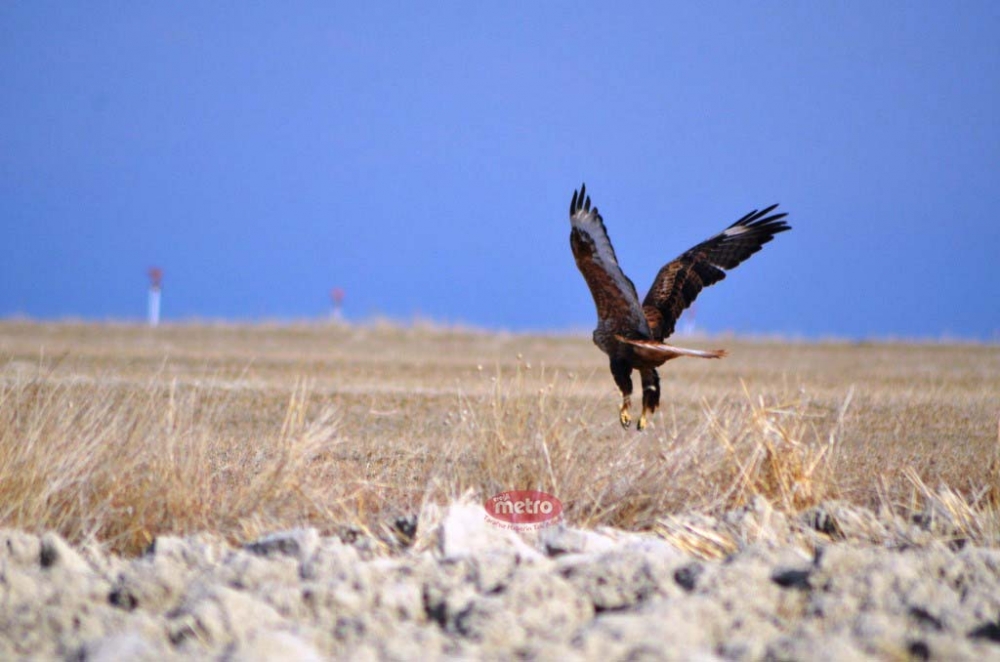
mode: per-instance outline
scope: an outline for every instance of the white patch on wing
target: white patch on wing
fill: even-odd
[[[579,211],[571,217],[572,225],[585,233],[594,243],[596,250],[597,257],[612,276],[617,287],[626,297],[638,303],[638,295],[625,277],[619,266],[609,239],[600,222],[597,214],[592,211]]]
[[[724,231],[723,235],[729,236],[733,236],[737,235],[742,234],[750,230],[745,226],[733,226]]]
[[[601,224],[598,220],[598,215],[592,212],[579,212],[572,217],[572,221],[574,226],[587,233],[594,242],[597,249],[599,258],[605,263],[617,266],[618,264],[608,237],[602,228]]]

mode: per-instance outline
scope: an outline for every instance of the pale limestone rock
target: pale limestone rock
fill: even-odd
[[[165,659],[168,654],[168,648],[160,641],[163,637],[148,638],[135,628],[122,633],[110,635],[88,643],[84,648],[84,658],[90,662],[117,662],[121,660],[126,660],[140,662],[155,662]]]
[[[349,545],[308,528],[281,532],[236,549],[213,534],[158,538],[143,557],[121,559],[92,546],[74,547],[55,534],[35,535],[0,530],[0,659],[410,659],[417,653],[424,659],[846,659],[992,659],[1000,650],[1000,550],[935,542],[934,523],[913,523],[831,502],[803,515],[785,516],[759,500],[718,517],[684,513],[653,524],[656,535],[609,530],[579,531],[559,525],[526,535],[492,526],[478,503],[463,503],[440,510],[432,524],[422,519],[417,541],[411,548]],[[867,544],[883,525],[888,544],[907,543],[907,548]]]
[[[238,643],[233,654],[233,659],[238,662],[269,662],[279,660],[293,660],[297,662],[322,662],[327,659],[313,645],[302,638],[290,632],[281,630],[264,630],[255,633]]]
[[[542,554],[530,546],[514,531],[501,528],[487,521],[484,508],[480,504],[456,503],[448,508],[439,527],[439,550],[443,557],[450,558],[475,555],[479,553],[508,551],[520,558],[540,561],[544,559]]]
[[[247,593],[220,585],[213,584],[195,587],[175,613],[169,615],[167,626],[171,642],[181,650],[222,649],[233,646],[262,631],[272,629],[287,629],[290,625],[270,606]]]
[[[616,545],[616,540],[610,536],[599,532],[569,527],[562,523],[540,529],[538,535],[538,543],[547,555],[555,557],[567,554],[591,554],[604,552],[613,549]]]
[[[271,557],[282,555],[301,561],[309,558],[315,553],[320,541],[319,535],[315,528],[299,528],[270,534],[244,546],[247,551],[260,556]]]
[[[40,563],[43,568],[55,572],[66,572],[81,575],[87,575],[91,573],[91,567],[80,553],[66,542],[63,538],[52,532],[47,532],[42,537],[40,543]]]
[[[624,609],[637,605],[655,596],[680,595],[683,590],[674,579],[675,571],[690,560],[668,544],[653,538],[635,536],[627,538],[615,548],[599,554],[571,554],[556,559],[559,573],[588,597],[597,611]]]
[[[0,529],[0,563],[7,563],[20,567],[36,566],[40,564],[41,542],[38,536],[11,529]]]

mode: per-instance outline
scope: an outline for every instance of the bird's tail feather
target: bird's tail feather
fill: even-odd
[[[632,345],[639,356],[653,360],[660,359],[664,361],[683,356],[713,359],[721,358],[727,355],[726,350],[719,349],[713,350],[700,350],[683,348],[665,344],[654,340],[628,339],[621,336],[615,336],[619,341]]]

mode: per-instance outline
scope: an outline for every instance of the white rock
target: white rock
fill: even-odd
[[[270,534],[243,546],[246,550],[257,555],[269,557],[277,555],[284,555],[300,560],[306,560],[312,556],[319,544],[319,535],[315,528],[299,528]]]
[[[241,642],[234,653],[234,660],[241,662],[270,662],[280,660],[293,660],[297,662],[321,662],[326,659],[313,645],[290,632],[279,630],[267,630],[257,633]]]
[[[500,528],[486,520],[487,516],[484,508],[480,505],[465,503],[456,503],[449,507],[439,528],[439,549],[444,558],[452,558],[470,556],[485,552],[507,550],[516,554],[518,558],[539,561],[544,559],[543,555],[523,541],[515,531]]]
[[[121,660],[125,660],[141,662],[146,661],[153,662],[164,659],[166,651],[160,646],[134,631],[130,631],[112,635],[90,643],[86,647],[85,659],[89,662],[117,662]]]

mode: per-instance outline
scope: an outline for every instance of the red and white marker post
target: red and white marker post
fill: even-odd
[[[342,310],[345,294],[343,289],[339,287],[333,287],[330,292],[330,296],[332,304],[331,319],[338,321],[342,320],[343,318]]]

